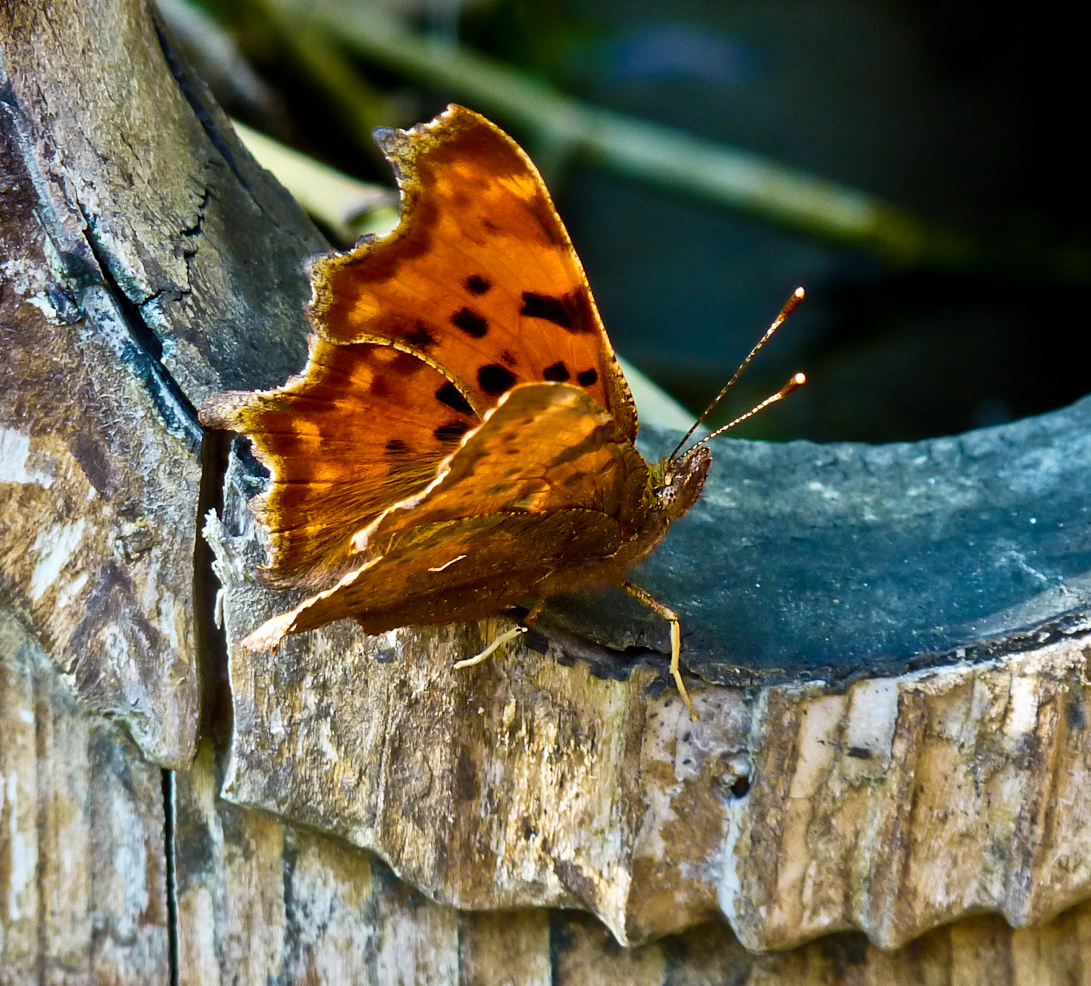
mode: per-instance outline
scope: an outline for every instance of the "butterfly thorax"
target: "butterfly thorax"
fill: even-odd
[[[711,462],[711,456],[706,446],[695,446],[676,459],[666,458],[649,466],[649,482],[646,496],[650,513],[662,518],[668,525],[688,512],[699,497],[706,481]]]

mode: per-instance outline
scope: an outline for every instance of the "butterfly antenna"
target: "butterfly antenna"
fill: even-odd
[[[785,304],[776,318],[733,375],[716,397],[701,414],[683,437],[669,457],[672,461],[696,430],[716,407],[736,382],[742,373],[775,332],[792,314],[804,298],[805,293],[803,288],[799,286]],[[785,389],[762,403],[726,427],[717,430],[716,435],[751,416],[770,404],[781,399],[803,382],[794,384],[790,383]],[[697,444],[703,444],[708,438]]]
[[[797,372],[786,385],[777,392],[764,400],[747,412],[727,424],[722,426],[709,435],[697,442],[693,447],[705,444],[721,434],[750,418],[767,407],[779,401],[806,382],[805,373]]]

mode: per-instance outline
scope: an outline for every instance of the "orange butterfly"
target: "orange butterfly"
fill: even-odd
[[[353,250],[314,262],[310,357],[305,372],[274,391],[222,393],[204,404],[202,423],[247,434],[272,476],[270,489],[251,505],[268,532],[270,565],[258,573],[265,585],[322,590],[258,628],[243,643],[249,650],[274,649],[283,636],[351,617],[370,635],[405,626],[473,621],[527,603],[529,615],[467,664],[475,663],[531,625],[550,596],[617,584],[671,623],[671,673],[691,715],[695,714],[680,673],[680,629],[677,615],[626,579],[627,572],[660,544],[670,524],[688,511],[703,489],[711,459],[703,444],[649,465],[633,446],[638,427],[635,406],[595,306],[581,265],[534,164],[508,136],[478,114],[454,104],[433,121],[408,131],[380,130],[376,138],[395,167],[403,199],[401,223],[390,236],[363,239]]]

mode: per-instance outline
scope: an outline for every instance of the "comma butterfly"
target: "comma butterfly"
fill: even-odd
[[[227,392],[210,399],[199,413],[203,424],[246,434],[272,475],[270,489],[251,504],[268,533],[270,564],[257,573],[269,587],[306,587],[316,594],[259,627],[243,643],[250,650],[275,649],[282,637],[350,617],[371,635],[404,626],[464,623],[528,604],[528,616],[467,664],[475,663],[533,623],[549,596],[617,584],[671,623],[671,673],[691,715],[695,715],[679,669],[681,637],[678,616],[625,578],[698,499],[712,461],[703,443],[650,465],[633,446],[638,427],[635,405],[593,301],[584,271],[539,174],[525,153],[495,125],[455,104],[436,119],[407,131],[381,130],[376,137],[396,171],[403,201],[400,225],[389,236],[364,238],[353,250],[314,261],[310,354],[305,371],[274,391]]]

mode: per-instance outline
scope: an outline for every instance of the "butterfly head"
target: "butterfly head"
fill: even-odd
[[[666,458],[652,467],[651,493],[659,512],[673,521],[684,515],[697,500],[705,484],[711,463],[711,455],[705,446],[697,445],[676,458]]]

